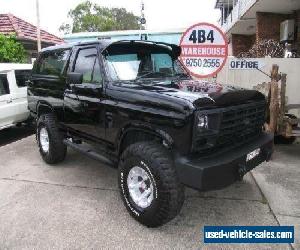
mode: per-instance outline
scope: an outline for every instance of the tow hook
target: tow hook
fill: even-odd
[[[246,166],[241,164],[237,165],[239,166],[238,171],[238,180],[242,181],[244,176],[247,172]]]

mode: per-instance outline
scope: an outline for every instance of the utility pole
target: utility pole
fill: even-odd
[[[145,6],[143,0],[141,2],[141,11],[140,24],[140,28],[141,30],[145,30],[146,21],[144,12],[145,10]]]
[[[140,39],[143,40],[148,40],[147,34],[142,34],[142,31],[146,29],[146,22],[145,13],[144,15],[145,7],[144,2],[145,1],[141,0],[141,13],[139,21],[140,23]]]
[[[37,24],[37,48],[39,53],[41,50],[41,39],[40,24],[40,20],[39,5],[39,0],[36,0],[36,8]]]

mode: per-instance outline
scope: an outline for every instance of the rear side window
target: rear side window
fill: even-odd
[[[5,95],[10,93],[9,88],[7,77],[7,75],[5,74],[0,74],[0,96]]]
[[[37,72],[35,73],[39,74],[46,75],[60,76],[68,59],[70,51],[69,49],[67,50],[61,50],[46,52],[42,54],[40,59],[38,63]]]
[[[26,86],[26,82],[29,78],[31,73],[31,70],[15,70],[15,74],[17,86],[20,87],[24,87]]]

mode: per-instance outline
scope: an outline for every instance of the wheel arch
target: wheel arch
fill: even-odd
[[[147,127],[141,126],[128,126],[130,127],[123,128],[118,141],[119,141],[117,151],[118,149],[118,155],[121,155],[125,148],[129,147],[128,146],[137,142],[144,141],[157,141],[163,145],[168,148],[171,148],[173,145],[173,140],[171,136],[166,132],[162,130],[156,129],[152,129]]]
[[[40,117],[41,115],[46,114],[53,113],[53,108],[49,103],[40,101],[39,103],[38,101],[37,108],[37,117]]]

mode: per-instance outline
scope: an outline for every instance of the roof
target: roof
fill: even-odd
[[[165,46],[169,47],[179,56],[181,52],[181,48],[178,46],[174,44],[170,44],[162,42],[158,42],[145,40],[128,40],[112,41],[108,39],[103,39],[99,40],[84,42],[78,42],[61,45],[53,46],[48,47],[43,49],[42,52],[53,51],[51,50],[67,49],[71,48],[74,46],[86,45],[99,44],[101,48],[101,50],[104,50],[113,44],[132,44],[136,43],[139,44],[152,45]]]
[[[0,34],[4,34],[7,35],[13,33],[15,33],[18,39],[23,40],[29,40],[36,41],[37,39],[37,30],[36,26],[33,25],[11,14],[0,14]],[[46,43],[55,44],[60,44],[64,43],[64,40],[60,38],[41,29],[41,41]]]

